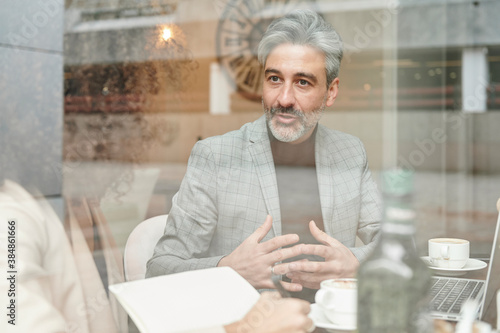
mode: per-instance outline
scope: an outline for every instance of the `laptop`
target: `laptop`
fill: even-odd
[[[486,280],[471,279],[436,276],[432,276],[431,299],[431,316],[435,318],[451,321],[457,321],[461,319],[461,311],[462,305],[469,300],[474,300],[477,306],[476,318],[483,319],[497,291],[500,287],[500,245],[499,241],[500,235],[500,213],[497,221],[495,233],[489,261],[489,265]]]

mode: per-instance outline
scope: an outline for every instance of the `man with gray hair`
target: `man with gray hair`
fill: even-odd
[[[264,68],[264,77],[262,102],[265,115],[236,131],[197,142],[191,153],[186,174],[179,191],[174,197],[164,233],[157,245],[153,256],[148,263],[147,277],[215,266],[230,266],[258,289],[274,288],[271,279],[272,274],[282,275],[285,281],[283,285],[297,296],[311,301],[322,280],[340,277],[353,277],[361,261],[371,252],[377,239],[381,214],[380,195],[370,173],[363,144],[356,137],[318,125],[324,109],[333,105],[339,90],[338,74],[343,51],[340,37],[330,24],[313,11],[298,10],[272,22],[259,44],[258,57]],[[365,244],[355,248],[356,235]]]

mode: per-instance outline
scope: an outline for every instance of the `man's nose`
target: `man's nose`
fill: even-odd
[[[289,107],[293,106],[295,102],[295,98],[293,88],[291,84],[285,84],[282,86],[277,100],[281,107]]]

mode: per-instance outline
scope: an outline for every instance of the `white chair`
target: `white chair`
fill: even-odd
[[[146,271],[146,264],[153,254],[155,246],[160,238],[163,234],[168,214],[165,214],[149,218],[137,225],[130,234],[127,240],[124,251],[124,266],[125,280],[130,281],[144,279]]]

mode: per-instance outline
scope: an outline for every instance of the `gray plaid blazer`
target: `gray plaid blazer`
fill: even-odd
[[[269,213],[273,218],[273,226],[264,241],[281,234],[281,221],[277,182],[265,117],[261,116],[258,120],[246,124],[238,130],[197,142],[192,150],[185,176],[178,192],[173,198],[171,211],[168,216],[164,234],[156,245],[154,255],[147,263],[147,277],[218,266],[219,259],[230,253],[261,225]],[[315,155],[322,213],[326,232],[347,246],[360,261],[364,260],[375,245],[381,220],[381,205],[380,194],[368,168],[365,150],[359,138],[320,125],[316,134]],[[364,246],[354,247],[357,234],[363,242]]]

